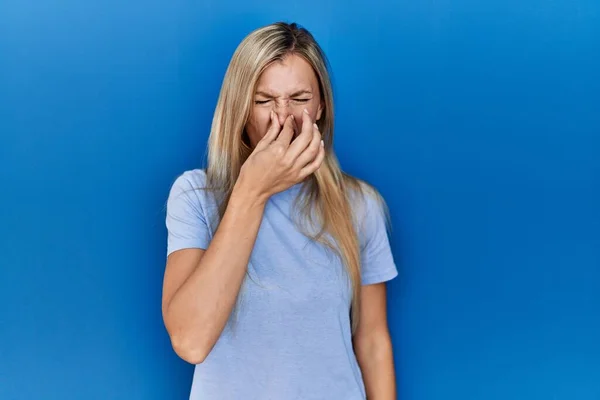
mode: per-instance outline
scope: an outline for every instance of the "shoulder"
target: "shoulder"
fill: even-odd
[[[346,181],[347,195],[357,222],[364,222],[364,220],[375,217],[375,218],[388,215],[388,210],[386,202],[379,190],[373,185],[364,180],[350,176],[346,176]]]
[[[206,249],[210,240],[213,229],[213,208],[206,190],[206,173],[202,170],[189,170],[182,173],[175,178],[171,186],[166,204],[166,217],[165,221],[168,232],[168,244],[167,255],[178,249],[189,248],[199,248]]]
[[[202,189],[206,187],[207,178],[206,177],[206,171],[203,169],[191,169],[183,172],[177,176],[172,184],[171,189],[171,193],[180,193],[187,190]]]
[[[214,198],[208,189],[207,184],[207,178],[206,171],[202,169],[191,169],[183,172],[176,177],[172,183],[168,196],[167,203],[167,211],[174,211],[180,209],[186,209],[195,211],[197,213],[213,212],[215,207],[214,202]]]
[[[349,198],[351,202],[357,234],[360,246],[361,260],[361,270],[362,284],[370,284],[388,281],[397,275],[397,270],[391,248],[389,234],[391,230],[391,224],[387,205],[382,195],[376,187],[363,180],[352,178],[348,178],[354,182],[347,185]]]
[[[205,169],[191,169],[183,172],[176,176],[172,182],[169,193],[169,201],[173,201],[182,197],[190,200],[204,202],[206,201],[208,193],[207,182],[207,175]]]
[[[390,233],[391,229],[391,222],[389,210],[386,202],[383,196],[375,186],[361,179],[347,175],[345,177],[346,191],[351,207],[353,215],[353,219],[362,247],[374,237],[383,237]]]

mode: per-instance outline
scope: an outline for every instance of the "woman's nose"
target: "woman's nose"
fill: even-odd
[[[287,103],[285,104],[280,104],[276,105],[274,111],[276,114],[279,120],[280,125],[283,125],[288,117],[292,113]]]

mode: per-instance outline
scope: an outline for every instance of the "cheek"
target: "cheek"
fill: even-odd
[[[267,131],[270,119],[270,114],[268,109],[255,108],[253,111],[249,121],[246,128],[248,134],[259,138],[263,136]]]

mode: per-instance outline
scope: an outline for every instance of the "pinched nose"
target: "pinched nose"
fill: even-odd
[[[273,111],[276,113],[280,125],[283,126],[283,125],[288,117],[289,116],[293,114],[291,109],[286,105],[278,106],[277,105]]]

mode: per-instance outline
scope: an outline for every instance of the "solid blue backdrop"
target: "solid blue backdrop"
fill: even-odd
[[[201,166],[213,112],[223,74],[236,45],[252,29],[277,20],[296,21],[310,29],[325,49],[333,67],[337,104],[336,149],[344,169],[377,185],[390,205],[394,229],[391,243],[402,273],[390,286],[389,312],[401,399],[598,400],[600,393],[600,3],[594,0],[314,1],[299,2],[217,1],[107,1],[103,2],[7,0],[0,4],[0,310],[0,398],[4,400],[45,399],[187,399],[193,368],[174,355],[161,321],[160,302],[165,253],[164,202],[173,179],[184,170]]]

